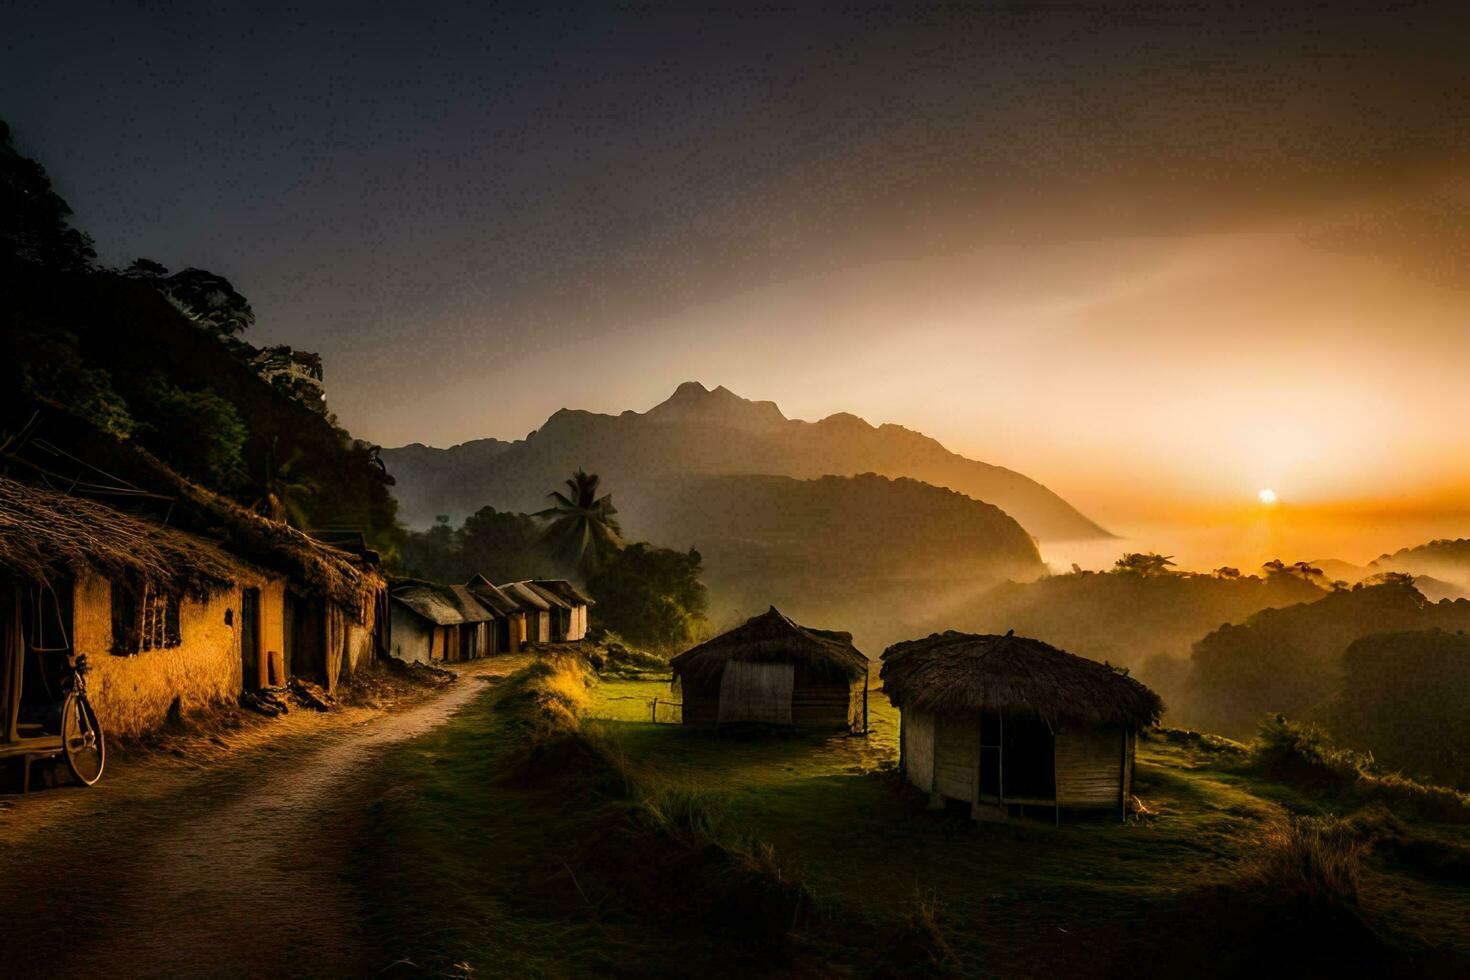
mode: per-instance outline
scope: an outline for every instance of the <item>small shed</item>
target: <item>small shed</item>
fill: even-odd
[[[517,582],[500,586],[501,591],[514,600],[524,613],[526,624],[526,642],[539,643],[548,643],[553,642],[551,615],[552,605],[528,582]]]
[[[851,634],[799,626],[772,606],[767,612],[672,659],[673,684],[682,692],[682,720],[685,725],[761,724],[819,731],[866,731],[868,659],[852,645]]]
[[[464,584],[478,600],[495,614],[496,618],[492,628],[494,633],[494,652],[509,654],[518,652],[526,639],[526,615],[519,603],[482,575],[477,573]]]
[[[579,641],[586,638],[588,630],[588,611],[590,606],[595,605],[594,600],[566,579],[537,579],[532,583],[544,593],[555,595],[570,610],[564,638],[569,641]]]
[[[414,582],[392,589],[393,654],[400,659],[419,662],[446,661],[451,662],[477,658],[493,652],[493,614],[466,586],[419,582]]]
[[[1062,809],[1108,809],[1124,817],[1131,787],[1137,731],[1156,722],[1163,708],[1160,698],[1146,686],[1107,665],[1064,652],[1041,641],[1012,635],[975,635],[951,631],[897,644],[884,651],[881,675],[888,699],[901,711],[900,766],[907,778],[939,803],[946,799],[970,803],[973,817],[999,820],[1032,807],[1050,808],[1059,820]]]
[[[558,594],[535,581],[521,583],[548,604],[549,637],[551,642],[559,643],[568,641],[573,615],[573,606]]]

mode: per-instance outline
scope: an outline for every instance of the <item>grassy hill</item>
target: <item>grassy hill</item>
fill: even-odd
[[[1322,793],[1264,768],[1261,756],[1233,743],[1181,733],[1150,736],[1140,744],[1137,789],[1149,813],[1134,822],[983,825],[926,808],[924,799],[894,778],[896,719],[881,697],[873,698],[874,736],[828,740],[719,738],[648,721],[648,698],[669,696],[666,681],[620,681],[585,691],[580,670],[544,666],[490,693],[444,728],[390,753],[382,771],[386,791],[374,816],[385,846],[366,883],[386,900],[377,926],[422,970],[453,976],[487,973],[530,975],[892,976],[897,975],[1238,976],[1242,973],[1454,976],[1470,966],[1463,897],[1470,871],[1470,801],[1451,795],[1450,822],[1436,822],[1371,801]]]

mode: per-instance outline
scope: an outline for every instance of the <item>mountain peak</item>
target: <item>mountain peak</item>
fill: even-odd
[[[680,384],[669,398],[645,413],[648,418],[662,421],[701,422],[734,428],[757,431],[769,429],[787,421],[776,404],[770,401],[754,401],[740,397],[722,385],[710,389],[698,381],[687,381]]]

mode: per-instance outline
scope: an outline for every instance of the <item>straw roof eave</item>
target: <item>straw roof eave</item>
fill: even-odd
[[[187,532],[130,515],[92,500],[70,496],[0,476],[0,565],[22,577],[45,581],[89,570],[125,584],[145,584],[167,591],[201,597],[230,587],[244,579],[259,578],[260,570],[232,556],[212,542]]]
[[[884,652],[880,675],[887,698],[899,709],[943,713],[994,711],[1034,714],[1049,720],[1140,728],[1156,723],[1164,707],[1157,694],[1138,681],[1100,663],[1070,654],[1037,640],[1023,637],[967,634],[952,631],[894,645]]]

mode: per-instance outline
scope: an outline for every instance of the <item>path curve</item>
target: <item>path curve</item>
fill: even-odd
[[[178,791],[141,801],[120,797],[117,804],[87,815],[87,831],[71,826],[0,857],[0,969],[7,976],[227,977],[372,976],[389,964],[359,926],[367,911],[348,874],[353,862],[372,859],[357,850],[373,761],[385,748],[440,726],[514,663],[485,665],[413,707],[380,715],[360,725],[307,737],[290,746],[266,746],[223,773],[205,773],[185,782]]]

